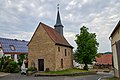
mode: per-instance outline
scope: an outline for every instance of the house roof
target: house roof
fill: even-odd
[[[36,32],[38,28],[38,27],[42,26],[47,33],[49,37],[50,37],[53,42],[55,42],[56,45],[59,45],[73,48],[64,37],[65,36],[60,35],[56,30],[45,24],[41,22],[40,22],[35,32]],[[33,36],[36,34],[34,33],[32,37],[33,39]],[[31,41],[27,44],[30,45],[28,44],[32,41],[30,40]]]
[[[41,23],[41,26],[43,26],[45,30],[53,41],[58,45],[66,46],[69,47],[73,48],[68,42],[65,38],[65,37],[61,35],[54,29],[43,23]]]
[[[101,54],[99,58],[98,56],[96,59],[96,64],[103,65],[101,64],[106,65],[108,65],[106,64],[112,65],[112,54]]]
[[[19,53],[28,53],[28,45],[27,47],[28,41],[23,40],[11,39],[4,38],[0,38],[0,43],[4,53],[7,54],[13,53],[12,54],[16,53],[14,54]],[[11,48],[14,48],[14,50],[12,49]],[[11,46],[12,46],[13,47],[11,47]]]
[[[113,35],[120,26],[120,19],[118,23],[116,26],[110,36],[111,38]]]

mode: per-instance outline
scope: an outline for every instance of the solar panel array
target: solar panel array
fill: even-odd
[[[2,44],[2,48],[5,54],[6,53],[14,52],[19,53],[28,53],[28,45],[27,47],[28,41],[21,40],[13,39],[0,38],[0,43]],[[15,50],[12,50],[10,47],[10,45],[14,46]]]

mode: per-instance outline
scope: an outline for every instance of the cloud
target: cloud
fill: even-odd
[[[30,40],[30,39],[32,35],[39,23],[41,21],[53,27],[55,23],[56,15],[56,6],[59,2],[60,6],[60,13],[62,21],[62,23],[64,26],[64,34],[68,41],[76,48],[76,45],[74,41],[75,39],[75,35],[80,33],[80,28],[81,27],[84,25],[89,28],[89,31],[97,34],[97,39],[100,44],[99,50],[97,51],[102,52],[107,51],[111,51],[110,44],[110,42],[108,38],[110,34],[120,18],[120,4],[119,0],[103,0],[105,1],[99,0],[56,0],[46,0],[48,1],[42,0],[0,0],[0,6],[1,4],[0,11],[0,36],[3,37],[13,38],[24,39]]]
[[[75,51],[76,47],[75,48],[76,44],[75,41],[72,40],[75,40],[76,33],[72,32],[65,32],[64,35],[69,42],[74,48]]]
[[[1,36],[6,36],[6,38],[11,38],[16,39],[29,41],[31,39],[28,37],[32,37],[33,33],[34,32],[30,32],[18,31],[13,31],[15,32],[12,32],[8,33],[10,32],[2,33]]]

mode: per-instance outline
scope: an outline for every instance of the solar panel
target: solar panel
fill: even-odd
[[[8,53],[6,52],[12,52],[10,53],[14,52],[27,53],[28,53],[28,45],[27,47],[28,41],[24,41],[12,39],[0,38],[0,41],[2,45],[2,47],[4,51],[4,52]],[[10,45],[13,45],[15,49],[16,50],[12,50],[10,47]]]

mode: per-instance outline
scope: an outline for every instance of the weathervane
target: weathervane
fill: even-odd
[[[59,12],[59,4],[57,4],[57,8]]]

